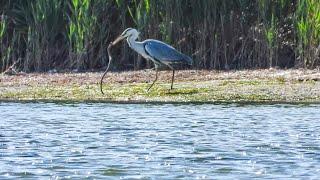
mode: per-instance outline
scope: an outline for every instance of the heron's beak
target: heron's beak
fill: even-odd
[[[125,39],[125,37],[120,35],[117,39],[116,37],[116,40],[115,40],[110,44],[115,45],[124,39]]]

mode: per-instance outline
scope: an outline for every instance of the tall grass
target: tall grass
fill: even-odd
[[[195,68],[202,69],[223,69],[266,68],[274,67],[289,68],[295,67],[314,68],[319,66],[320,40],[320,2],[316,0],[281,0],[277,1],[263,0],[176,0],[168,1],[146,0],[34,0],[27,1],[20,0],[0,1],[0,12],[1,16],[0,25],[0,66],[2,71],[15,61],[19,61],[18,68],[24,71],[72,70],[98,70],[106,66],[107,58],[106,46],[111,41],[127,27],[134,27],[142,32],[142,39],[149,38],[159,39],[168,43],[192,57],[195,61]],[[117,69],[139,69],[152,66],[135,53],[128,50],[128,46],[125,45],[113,50],[117,60]]]
[[[297,38],[297,44],[298,48],[297,49],[298,61],[299,59],[301,64],[302,62],[304,67],[314,67],[315,65],[320,63],[319,59],[320,47],[320,5],[319,1],[313,0],[298,0],[298,3],[296,15]]]
[[[96,22],[97,18],[90,13],[90,0],[72,0],[69,4],[69,8],[71,11],[69,18],[68,36],[70,48],[69,55],[70,55],[71,67],[75,67],[78,69],[83,69],[85,66],[85,57],[87,53],[87,50],[89,50],[90,40],[93,36],[93,29]]]
[[[0,18],[0,42],[3,42],[3,38],[5,34],[7,25],[6,22],[6,20],[4,16],[2,15]],[[7,65],[6,66],[7,58],[8,54],[5,51],[3,47],[3,43],[1,43],[0,46],[0,50],[1,60],[0,64],[2,68],[2,72],[4,69]]]
[[[64,23],[63,15],[64,9],[64,5],[63,1],[55,0],[44,0],[38,1],[33,0],[29,1],[11,1],[10,7],[7,12],[7,15],[11,21],[9,23],[11,27],[7,30],[7,35],[10,40],[11,47],[13,50],[11,61],[15,61],[20,60],[21,69],[28,72],[31,71],[46,71],[55,67],[60,60],[61,62],[63,57],[58,55],[64,48],[57,43],[63,39]],[[7,48],[11,48],[9,44]],[[63,42],[59,43],[63,45]]]

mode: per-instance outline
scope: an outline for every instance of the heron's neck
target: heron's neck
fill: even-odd
[[[136,52],[140,54],[144,54],[144,48],[142,43],[140,42],[135,41],[137,40],[137,37],[131,36],[127,38],[127,40],[129,47],[136,51]]]

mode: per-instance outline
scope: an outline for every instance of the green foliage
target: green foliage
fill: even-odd
[[[57,36],[64,31],[63,23],[64,23],[63,17],[64,7],[64,3],[58,0],[43,0],[39,1],[16,1],[11,5],[12,7],[8,10],[7,15],[12,19],[13,29],[15,31],[7,34],[12,34],[13,37],[11,41],[12,46],[15,52],[13,54],[18,58],[11,61],[16,61],[19,59],[23,59],[24,63],[23,71],[45,71],[52,67],[55,62],[55,56],[52,52],[52,50],[56,51]]]
[[[94,26],[96,23],[97,18],[91,14],[90,5],[90,0],[72,0],[69,4],[69,8],[71,12],[69,16],[69,25],[68,36],[70,48],[70,56],[69,56],[71,63],[71,67],[75,66],[79,69],[84,68],[84,60],[85,62],[84,56],[87,50],[89,44],[89,40],[93,37]]]
[[[146,25],[148,21],[148,17],[150,16],[149,11],[150,13],[150,7],[149,0],[142,0],[144,1],[138,0],[133,0],[133,4],[134,4],[132,8],[129,6],[128,7],[128,11],[136,26],[141,29]]]
[[[296,22],[297,35],[298,37],[297,41],[298,45],[297,54],[299,55],[299,59],[303,60],[304,67],[312,67],[319,62],[320,40],[320,2],[315,0],[299,0],[297,5]]]
[[[4,35],[4,34],[6,30],[6,22],[4,18],[1,18],[0,25],[0,41]]]
[[[278,66],[285,68],[296,67],[314,68],[320,65],[320,1],[314,0],[280,0],[276,1],[264,0],[175,0],[169,1],[147,0],[106,0],[12,0],[0,2],[0,38],[1,42],[0,51],[0,68],[3,69],[14,62],[19,60],[18,68],[25,71],[47,71],[53,69],[70,69],[87,70],[103,68],[107,63],[106,45],[124,30],[130,26],[142,31],[142,38],[155,38],[166,42],[192,57],[195,61],[195,68],[220,69],[264,68]],[[118,69],[134,69],[143,68],[151,65],[142,61],[126,46],[122,46],[122,50],[116,50],[114,55],[119,61],[115,62]]]

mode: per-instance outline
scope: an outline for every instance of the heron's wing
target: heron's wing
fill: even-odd
[[[149,55],[159,61],[164,62],[173,63],[183,61],[186,57],[187,56],[183,54],[178,51],[171,46],[164,43],[160,41],[154,40],[148,40],[144,41],[144,46],[145,50],[148,54]]]

